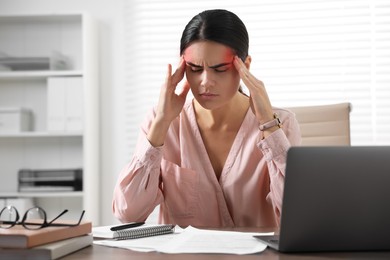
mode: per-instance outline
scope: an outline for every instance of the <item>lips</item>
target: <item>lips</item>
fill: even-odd
[[[203,97],[212,97],[219,96],[217,94],[209,93],[200,93],[199,95]]]
[[[200,93],[199,95],[201,99],[207,101],[207,100],[211,100],[215,99],[218,95],[217,94],[207,93]]]

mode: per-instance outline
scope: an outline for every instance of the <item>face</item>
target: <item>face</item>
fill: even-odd
[[[240,80],[238,72],[234,67],[233,60],[235,55],[229,47],[215,42],[205,41],[200,41],[192,44],[188,47],[186,49],[183,56],[186,63],[186,76],[192,92],[197,102],[203,107],[207,109],[214,109],[222,106],[230,101],[238,92]]]

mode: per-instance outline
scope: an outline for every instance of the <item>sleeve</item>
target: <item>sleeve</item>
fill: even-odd
[[[161,179],[160,170],[160,166],[162,159],[162,147],[153,147],[146,137],[146,133],[154,116],[152,112],[147,118],[142,126],[135,151],[131,160],[121,171],[114,189],[112,205],[113,212],[116,218],[123,222],[141,221],[145,221],[157,205],[161,203],[163,199],[162,193],[160,187]]]
[[[299,125],[293,113],[289,112],[287,117],[283,119],[282,124],[283,124],[282,128],[277,130],[267,137],[258,143],[258,148],[262,151],[267,162],[268,170],[270,181],[270,191],[267,196],[267,200],[272,204],[275,215],[279,224],[282,206],[282,202],[284,186],[285,168],[286,167],[287,151],[291,146],[300,145],[301,141],[301,135]]]

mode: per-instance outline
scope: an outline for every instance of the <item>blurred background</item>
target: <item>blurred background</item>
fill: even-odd
[[[0,0],[0,16],[87,13],[97,22],[97,38],[84,48],[97,48],[98,61],[97,80],[95,86],[99,93],[97,114],[99,119],[98,150],[99,158],[95,174],[97,190],[94,194],[98,209],[96,223],[107,225],[116,222],[111,213],[111,198],[116,179],[121,169],[129,160],[134,149],[140,123],[147,112],[156,104],[160,87],[165,78],[166,66],[169,62],[175,67],[179,59],[179,44],[182,31],[192,17],[205,9],[227,9],[237,14],[246,25],[250,38],[251,72],[264,82],[273,105],[280,107],[314,105],[348,102],[352,103],[351,120],[351,145],[390,145],[390,2],[377,0],[260,0],[225,1],[133,0],[65,0]],[[7,145],[4,136],[0,145]]]

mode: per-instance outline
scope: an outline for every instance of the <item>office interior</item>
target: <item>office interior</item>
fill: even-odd
[[[94,38],[84,47],[87,51],[94,50],[91,59],[94,91],[83,97],[84,102],[94,102],[96,111],[90,111],[97,128],[85,136],[68,138],[73,142],[89,140],[92,144],[90,148],[94,152],[92,171],[88,173],[90,182],[87,195],[51,199],[45,203],[46,207],[58,205],[58,200],[65,200],[59,204],[65,207],[76,205],[76,209],[82,207],[86,197],[94,216],[86,214],[95,221],[94,225],[108,225],[119,222],[112,216],[111,202],[113,190],[119,172],[131,158],[138,133],[138,127],[147,111],[156,104],[160,85],[164,78],[167,63],[177,64],[179,58],[178,49],[180,36],[186,22],[201,10],[218,8],[227,9],[237,13],[246,24],[249,32],[253,62],[252,71],[263,78],[270,93],[271,100],[275,106],[288,107],[322,105],[338,103],[351,103],[350,126],[351,145],[388,145],[390,141],[390,106],[388,101],[390,97],[390,39],[382,34],[390,31],[390,20],[387,15],[390,10],[390,5],[384,1],[247,1],[186,1],[98,0],[66,0],[0,0],[0,23],[14,23],[9,17],[54,16],[72,16],[75,21],[83,21],[82,15],[88,14],[94,24]],[[34,148],[40,149],[39,142],[48,137],[19,137],[4,135],[0,138],[2,161],[10,151],[7,145],[17,143],[18,138],[35,143]],[[19,195],[7,190],[0,190],[1,198],[13,202]],[[0,59],[7,55],[1,47],[13,44],[0,37]],[[16,178],[18,172],[2,173],[1,178]],[[51,160],[47,153],[41,157],[42,162],[34,165],[45,165],[45,160]],[[30,43],[22,37],[15,44],[26,46]],[[0,79],[0,82],[18,81],[12,76]],[[10,105],[0,97],[0,108]],[[83,152],[76,151],[73,157],[84,157]],[[71,29],[68,35],[63,37],[73,37]],[[85,28],[81,24],[78,30]],[[75,45],[83,43],[75,41]]]

